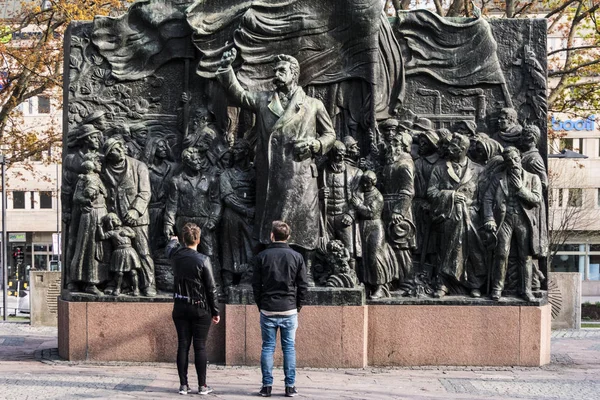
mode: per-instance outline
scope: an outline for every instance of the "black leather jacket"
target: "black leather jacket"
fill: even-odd
[[[174,301],[197,305],[201,308],[209,312],[213,316],[219,315],[218,300],[216,287],[213,275],[211,263],[209,257],[187,247],[182,247],[177,240],[171,240],[168,244],[165,250],[166,255],[171,261],[173,269],[174,279]]]

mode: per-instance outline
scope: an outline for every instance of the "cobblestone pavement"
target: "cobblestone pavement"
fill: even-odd
[[[342,369],[298,369],[297,382],[301,398],[316,399],[591,399],[600,398],[600,330],[585,329],[578,331],[555,331],[552,335],[552,364],[541,368],[507,367],[500,368],[478,367],[433,367]],[[0,322],[0,399],[164,399],[177,397],[178,381],[175,365],[162,363],[79,363],[60,360],[57,351],[56,328],[34,328],[24,324]],[[206,398],[231,399],[254,398],[260,382],[260,369],[255,367],[232,367],[210,366],[208,371],[209,383],[216,391]],[[283,371],[276,368],[273,397],[283,397]]]

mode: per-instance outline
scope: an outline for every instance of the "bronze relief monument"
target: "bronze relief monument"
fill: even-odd
[[[83,293],[93,297],[153,296],[169,293],[169,266],[162,253],[167,237],[191,220],[202,228],[201,251],[210,257],[222,297],[248,282],[253,256],[267,244],[273,220],[284,220],[293,228],[289,243],[305,257],[313,283],[333,291],[348,287],[364,291],[371,302],[434,301],[514,302],[539,305],[544,296],[547,247],[546,105],[543,100],[520,92],[523,82],[531,78],[514,62],[526,51],[545,70],[545,28],[544,20],[488,20],[480,16],[447,20],[425,10],[398,13],[397,17],[387,18],[380,0],[285,0],[278,2],[211,0],[182,1],[139,0],[124,15],[73,24],[67,36],[64,179],[62,189],[64,248],[63,294]]]

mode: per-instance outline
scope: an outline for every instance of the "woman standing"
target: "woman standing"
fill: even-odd
[[[181,234],[185,247],[179,244],[177,237],[172,237],[166,248],[166,255],[172,262],[174,277],[174,307],[172,315],[178,335],[177,367],[180,381],[179,393],[183,395],[190,391],[187,378],[189,348],[193,339],[196,372],[198,376],[199,394],[203,395],[213,392],[212,388],[206,385],[206,369],[207,365],[206,342],[211,321],[216,324],[220,321],[215,282],[209,257],[195,250],[200,242],[201,229],[195,224],[189,222],[183,226]]]

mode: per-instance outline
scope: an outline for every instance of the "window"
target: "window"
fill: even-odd
[[[567,149],[583,154],[583,139],[579,138],[561,138],[560,141],[560,149],[558,150],[562,151],[563,149]]]
[[[564,190],[562,189],[558,189],[558,207],[561,208],[563,207],[563,194]]]
[[[40,192],[40,208],[43,209],[51,209],[52,207],[52,192],[48,191],[44,191]]]
[[[36,202],[34,197],[34,193],[32,192],[29,197],[30,201],[30,209],[32,209],[32,210],[36,208],[35,205]]]
[[[25,192],[23,191],[14,191],[13,194],[13,208],[16,209],[25,209]]]
[[[570,188],[568,194],[568,207],[580,207],[582,206],[582,202],[583,192],[581,188]]]
[[[50,112],[50,98],[47,96],[38,96],[37,101],[38,99],[38,113],[41,114],[49,114]]]

